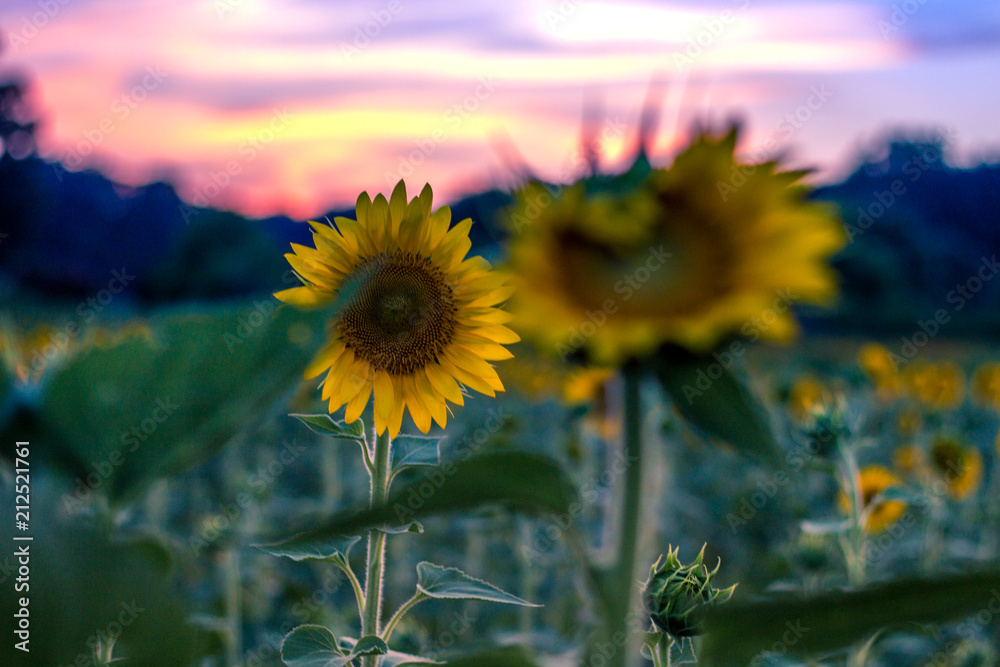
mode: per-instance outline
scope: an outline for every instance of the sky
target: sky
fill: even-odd
[[[583,127],[596,146],[603,170],[617,170],[634,154],[640,110],[651,89],[660,100],[653,163],[667,165],[696,122],[720,123],[739,117],[745,126],[740,148],[748,160],[783,159],[789,166],[814,168],[817,183],[842,179],[891,128],[941,132],[957,165],[1000,160],[1000,3],[977,0],[903,0],[862,2],[754,0],[664,1],[510,0],[491,2],[440,0],[0,0],[0,72],[21,72],[31,80],[30,98],[41,118],[39,152],[73,170],[95,168],[130,186],[166,178],[188,202],[259,216],[281,213],[300,219],[352,203],[361,190],[387,193],[401,177],[414,193],[429,181],[439,204],[491,186],[509,187],[524,168],[551,180],[574,179],[586,170],[580,146]]]

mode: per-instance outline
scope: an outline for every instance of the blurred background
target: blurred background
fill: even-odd
[[[842,295],[832,310],[798,309],[806,336],[792,351],[754,344],[743,361],[770,411],[781,442],[791,448],[803,406],[832,388],[844,394],[881,446],[861,458],[889,463],[895,447],[957,431],[982,454],[975,491],[966,504],[920,519],[935,528],[935,568],[983,562],[999,541],[976,532],[997,517],[996,412],[966,397],[967,377],[998,356],[1000,281],[994,281],[1000,231],[1000,4],[973,0],[620,2],[577,0],[534,2],[179,0],[4,0],[0,6],[0,425],[5,449],[16,439],[31,440],[36,524],[49,554],[36,562],[38,618],[61,618],[59,628],[41,629],[34,664],[63,664],[91,654],[89,641],[125,614],[129,651],[146,665],[277,665],[281,635],[296,623],[349,624],[351,590],[320,567],[276,559],[250,546],[316,515],[364,501],[368,483],[353,451],[329,446],[285,414],[324,410],[300,371],[322,340],[323,321],[279,307],[271,292],[297,284],[283,257],[290,242],[311,243],[307,220],[351,214],[358,192],[387,193],[402,178],[412,195],[429,181],[437,204],[451,203],[454,220],[473,217],[472,250],[493,259],[502,255],[503,211],[527,175],[558,183],[626,168],[637,154],[641,125],[657,129],[648,148],[653,166],[666,166],[699,126],[739,121],[743,159],[811,170],[812,196],[838,207],[849,241],[835,259]],[[799,542],[798,521],[837,512],[835,484],[805,477],[780,490],[782,502],[748,507],[766,473],[688,431],[663,404],[650,417],[686,446],[662,469],[663,498],[657,545],[680,544],[690,558],[708,541],[708,563],[723,555],[722,583],[760,592],[777,579],[807,577],[817,589],[841,566],[828,548]],[[401,648],[433,654],[491,633],[556,654],[579,643],[579,598],[565,549],[543,523],[501,512],[426,522],[429,539],[406,535],[392,554],[402,572],[388,583],[393,606],[408,597],[413,564],[425,557],[456,565],[547,606],[542,610],[494,610],[477,603],[427,605],[400,633]],[[509,392],[497,402],[471,398],[450,426],[444,454],[488,428],[488,449],[529,448],[553,454],[603,498],[614,483],[602,473],[604,444],[620,435],[619,385],[548,365],[525,350],[498,369]],[[948,361],[958,398],[941,405],[884,385],[859,351],[872,340],[896,354]],[[896,551],[872,564],[873,578],[924,568],[923,534],[909,532]],[[922,635],[890,646],[888,664],[915,664],[938,646]],[[2,569],[4,610],[13,603],[8,556]],[[587,507],[581,522],[600,532],[600,504]],[[459,611],[469,623],[444,645]],[[122,608],[136,598],[153,613]],[[992,624],[975,636],[997,637]]]

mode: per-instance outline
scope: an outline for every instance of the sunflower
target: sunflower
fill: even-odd
[[[905,475],[910,476],[918,475],[925,469],[926,463],[926,456],[923,450],[915,444],[904,444],[895,449],[892,456],[893,464],[894,468]]]
[[[471,247],[469,232],[472,222],[469,218],[450,228],[451,212],[446,205],[432,212],[432,191],[429,185],[408,203],[404,183],[399,181],[388,200],[380,194],[373,201],[365,191],[357,198],[356,220],[337,216],[334,226],[311,221],[315,248],[292,244],[294,252],[285,255],[305,285],[275,293],[279,300],[304,308],[336,305],[325,345],[304,373],[307,379],[327,373],[320,387],[332,414],[346,404],[345,421],[356,421],[373,393],[376,432],[398,435],[406,407],[420,431],[428,432],[432,419],[443,428],[447,420],[447,401],[463,405],[462,385],[491,396],[504,387],[490,362],[513,356],[503,345],[519,341],[518,336],[505,325],[512,317],[498,308],[513,292],[504,274],[492,270],[490,264],[481,257],[465,258]]]
[[[814,377],[806,375],[796,380],[790,388],[786,402],[786,407],[790,416],[797,422],[804,422],[815,412],[832,401],[832,397],[826,386]]]
[[[903,380],[909,393],[930,409],[935,411],[954,409],[960,406],[964,397],[965,387],[965,377],[960,367],[952,362],[933,363],[913,362],[903,371]]]
[[[952,437],[939,437],[932,443],[930,459],[934,471],[944,481],[946,491],[949,497],[958,501],[965,500],[980,486],[983,473],[983,466],[981,454],[975,447],[967,446]]]
[[[900,479],[882,465],[869,465],[859,471],[859,481],[862,499],[862,506],[863,528],[866,533],[875,534],[884,530],[900,519],[906,510],[907,505],[901,500],[889,500],[873,503],[878,496],[887,489],[900,484]],[[849,513],[851,506],[850,500],[846,493],[841,493],[839,500],[841,509],[845,513]]]
[[[875,343],[869,343],[862,347],[858,355],[858,362],[865,373],[876,389],[879,395],[884,398],[892,398],[896,396],[902,383],[896,365],[893,361],[891,352],[883,346]]]
[[[980,365],[972,378],[972,392],[977,401],[982,404],[1000,410],[1000,362]]]
[[[823,205],[806,201],[807,188],[799,182],[805,172],[779,172],[774,161],[753,166],[738,162],[734,156],[737,134],[735,127],[722,137],[701,134],[665,169],[652,170],[642,155],[628,172],[615,176],[595,176],[558,189],[534,181],[518,191],[509,216],[513,234],[509,259],[521,287],[511,304],[518,330],[540,347],[562,357],[583,356],[600,365],[618,365],[628,359],[646,356],[665,342],[705,353],[730,334],[787,342],[798,332],[790,307],[792,303],[829,301],[835,294],[835,280],[824,259],[844,246],[844,231]]]

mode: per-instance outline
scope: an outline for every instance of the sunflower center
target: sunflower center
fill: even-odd
[[[377,370],[384,370],[395,375],[406,375],[434,361],[451,341],[456,327],[454,294],[443,273],[427,258],[415,253],[397,251],[393,253],[381,253],[364,261],[345,281],[341,291],[348,296],[348,301],[337,322],[340,334],[347,347]]]

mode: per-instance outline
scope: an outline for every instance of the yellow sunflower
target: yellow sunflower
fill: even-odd
[[[981,453],[974,447],[965,445],[952,437],[939,437],[932,444],[930,457],[933,469],[944,482],[948,496],[954,500],[961,501],[969,497],[980,485],[983,473],[983,465]]]
[[[893,453],[892,458],[895,469],[908,476],[914,476],[918,475],[925,469],[926,463],[926,456],[923,450],[919,447],[913,444],[904,444],[896,448]]]
[[[869,465],[859,471],[859,480],[862,499],[863,528],[866,533],[875,534],[884,530],[900,519],[906,510],[906,503],[899,500],[891,500],[881,501],[873,505],[877,496],[889,488],[901,484],[900,479],[882,465]],[[841,509],[845,514],[850,512],[851,504],[846,493],[841,493],[839,500]]]
[[[618,176],[594,176],[560,189],[533,182],[518,192],[509,216],[512,230],[510,261],[521,287],[511,303],[518,331],[541,347],[564,358],[579,354],[600,365],[618,365],[626,359],[645,356],[664,343],[672,343],[697,351],[708,351],[730,334],[786,342],[798,332],[790,310],[793,303],[830,301],[836,290],[833,275],[825,260],[845,244],[844,230],[825,206],[805,200],[808,189],[799,182],[805,172],[778,172],[774,162],[755,165],[742,164],[733,156],[738,133],[733,129],[723,136],[698,135],[667,169],[651,170],[641,157],[629,171]]]
[[[965,376],[960,367],[952,362],[931,363],[913,362],[903,370],[903,379],[909,393],[930,409],[935,410],[945,410],[954,409],[960,406],[964,397],[965,387]]]
[[[876,389],[879,395],[884,398],[893,398],[898,392],[902,383],[896,366],[893,362],[890,351],[882,345],[870,342],[862,347],[858,355],[858,362],[865,373]]]
[[[1000,410],[1000,362],[980,365],[972,378],[972,392],[977,401],[982,404]]]
[[[826,386],[814,377],[806,375],[801,377],[792,384],[786,403],[789,414],[795,421],[801,422],[805,421],[815,412],[832,401],[832,397]]]
[[[406,407],[419,430],[428,432],[432,420],[445,427],[448,401],[463,405],[462,385],[491,396],[504,387],[490,362],[513,356],[504,346],[520,339],[505,325],[512,317],[497,307],[510,296],[514,287],[482,257],[465,258],[471,247],[469,232],[472,222],[469,218],[450,228],[451,212],[446,205],[432,212],[432,190],[428,184],[419,195],[408,202],[404,184],[400,180],[388,200],[380,194],[373,201],[365,191],[357,198],[356,219],[337,217],[334,226],[311,221],[315,248],[294,244],[286,257],[305,285],[275,293],[276,298],[299,307],[320,307],[336,303],[336,313],[328,327],[328,342],[305,371],[306,379],[326,373],[321,392],[332,414],[346,404],[345,421],[356,421],[374,393],[374,423],[378,433],[398,434]]]

